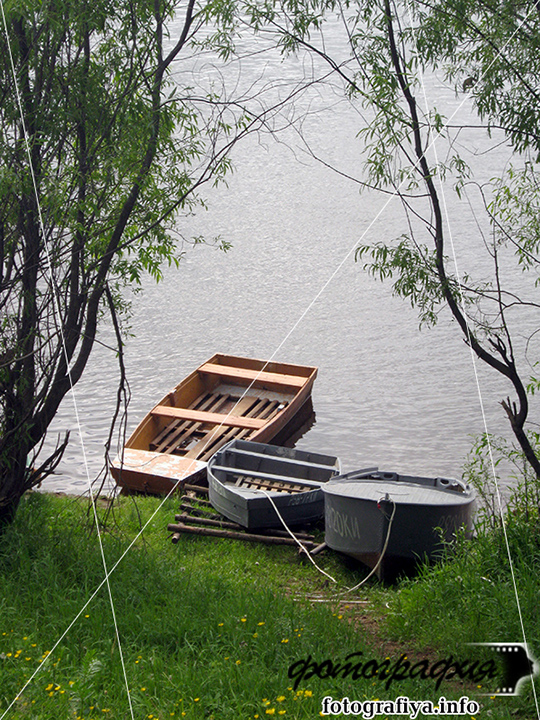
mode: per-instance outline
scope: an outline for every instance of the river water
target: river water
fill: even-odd
[[[162,282],[144,281],[144,292],[132,298],[131,332],[125,350],[131,397],[127,421],[128,433],[167,390],[216,351],[319,366],[313,394],[316,423],[298,442],[298,447],[339,455],[345,472],[365,465],[414,474],[459,476],[474,435],[484,431],[484,416],[489,432],[509,434],[500,401],[511,389],[491,371],[475,365],[458,329],[444,311],[436,328],[419,330],[416,312],[391,293],[391,287],[368,276],[353,258],[357,244],[393,239],[408,230],[398,201],[372,192],[360,194],[358,185],[309,156],[298,134],[291,128],[280,133],[277,141],[266,135],[252,135],[233,150],[234,171],[225,186],[207,191],[208,209],[178,221],[183,237],[220,237],[233,245],[227,253],[210,246],[184,243],[186,254],[178,269],[168,268]],[[49,444],[64,430],[71,430],[71,443],[56,474],[43,483],[43,489],[83,493],[104,465],[103,450],[115,402],[118,373],[115,351],[98,345],[83,380],[65,400],[52,429]],[[363,119],[328,86],[299,99],[297,109],[307,111],[301,130],[316,153],[345,172],[359,175],[362,156],[357,133]],[[479,203],[449,199],[449,220],[456,253],[464,268],[479,263],[482,240],[473,211]],[[497,141],[462,134],[459,141],[471,148],[481,180],[503,172],[509,153],[504,144],[495,152],[482,156],[483,150]],[[426,90],[436,99],[444,98],[449,109],[468,117],[469,107],[438,81],[432,79]],[[306,66],[272,57],[264,66],[264,72],[292,78]],[[111,346],[114,342],[111,327],[104,327],[100,339]],[[241,67],[251,77],[258,72],[254,58]],[[488,275],[489,267],[480,265],[480,274]]]

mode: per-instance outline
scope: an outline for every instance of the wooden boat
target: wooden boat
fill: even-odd
[[[288,527],[313,521],[322,518],[324,513],[324,499],[321,489],[322,485],[340,472],[340,463],[336,457],[305,451],[240,440],[233,440],[215,454],[210,460],[207,468],[209,499],[216,510],[229,519],[249,529],[281,528],[282,524],[266,492],[270,497]]]
[[[382,556],[376,575],[383,580],[393,580],[401,573],[414,571],[422,559],[433,560],[441,553],[444,544],[450,542],[459,528],[463,526],[467,535],[471,534],[475,504],[475,494],[472,488],[459,480],[408,476],[390,472],[381,472],[373,468],[336,477],[321,487],[325,498],[325,541],[330,548],[355,558],[374,569]]]
[[[112,463],[111,472],[117,484],[126,489],[151,493],[167,493],[180,481],[193,481],[206,475],[206,463],[214,453],[235,437],[263,442],[274,439],[302,408],[310,396],[317,369],[313,367],[271,362],[220,354],[216,354],[194,371],[162,399],[145,417],[127,441],[122,451]]]

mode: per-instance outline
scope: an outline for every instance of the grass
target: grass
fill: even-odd
[[[167,501],[138,538],[139,527],[157,510],[158,500],[121,498],[100,535],[108,568],[118,563],[110,577],[113,614],[97,536],[84,501],[32,493],[25,498],[14,523],[0,539],[0,717],[50,719],[144,718],[151,720],[170,718],[229,720],[319,717],[324,696],[362,700],[391,699],[403,694],[416,699],[475,697],[488,718],[535,718],[529,683],[519,698],[480,698],[475,684],[416,678],[397,679],[388,687],[373,671],[385,661],[395,663],[404,652],[433,663],[452,652],[458,658],[469,639],[516,640],[517,629],[502,555],[489,554],[487,546],[459,554],[457,560],[428,571],[416,582],[405,582],[395,588],[379,588],[374,582],[354,597],[369,598],[370,605],[334,602],[316,604],[293,599],[308,593],[334,594],[328,580],[308,564],[300,563],[294,549],[185,536],[175,547],[167,538],[166,527],[177,511],[177,501]],[[538,629],[537,583],[538,549],[533,538],[522,548],[522,536],[513,539],[528,567],[529,583],[523,588],[527,623]],[[330,666],[290,677],[289,668],[314,668],[299,661],[342,663],[350,652],[367,665],[359,677],[326,677]],[[356,584],[364,574],[335,553],[325,553],[318,562],[344,587]],[[537,635],[528,639],[533,648],[539,645]],[[366,631],[371,618],[377,631]],[[506,615],[494,620],[503,607]],[[389,639],[395,646],[382,646]]]

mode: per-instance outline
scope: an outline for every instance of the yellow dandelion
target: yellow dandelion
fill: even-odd
[[[289,640],[285,638],[286,639],[282,639],[281,643],[284,644],[289,642]]]
[[[286,714],[286,710],[280,710],[279,709],[278,714],[282,715]]]
[[[241,622],[246,622],[247,620],[244,616],[242,619],[241,617]]]
[[[224,625],[223,621],[222,623],[221,621],[219,624],[218,622],[218,627],[223,627]]]
[[[237,665],[241,664],[241,660],[236,660],[236,665]]]
[[[258,626],[262,626],[265,625],[265,621],[262,621],[258,623]]]
[[[275,714],[275,708],[267,708],[265,711],[266,714],[271,715]]]
[[[342,619],[343,617],[343,615],[341,614],[337,616],[339,618],[337,619]]]
[[[201,698],[198,697],[194,698],[194,702],[198,702],[200,699]]]
[[[282,695],[276,698],[277,702],[282,702],[286,699],[285,696]]]

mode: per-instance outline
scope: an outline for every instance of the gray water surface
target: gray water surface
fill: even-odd
[[[353,259],[357,244],[391,239],[408,230],[398,201],[371,192],[360,194],[357,184],[331,171],[306,154],[296,132],[281,133],[281,142],[254,136],[236,147],[233,155],[236,171],[225,186],[208,192],[209,209],[179,221],[179,231],[187,238],[200,235],[223,238],[233,244],[228,254],[210,246],[186,244],[186,256],[178,269],[167,269],[162,283],[145,280],[143,293],[133,298],[131,325],[134,336],[128,339],[125,354],[132,396],[127,423],[129,433],[165,392],[216,351],[319,366],[313,394],[316,422],[297,446],[339,455],[345,471],[367,465],[414,474],[459,476],[473,436],[485,430],[475,375],[477,371],[488,431],[507,434],[507,422],[498,401],[512,390],[490,370],[475,366],[458,328],[444,311],[436,328],[419,330],[416,312],[391,293],[391,287],[369,277]],[[103,466],[103,449],[115,403],[118,374],[114,350],[97,346],[86,373],[74,391],[80,431],[72,398],[66,398],[55,421],[49,443],[60,432],[71,429],[72,441],[56,475],[45,481],[43,489],[84,492]],[[331,91],[326,101],[322,90],[308,100],[311,112],[302,129],[317,153],[348,173],[359,173],[363,154],[356,135],[360,118]],[[482,266],[482,238],[468,200],[449,199],[449,219],[458,262],[488,275],[490,266]],[[505,147],[476,161],[484,180],[503,171],[509,157]],[[450,108],[460,106],[452,91],[433,83],[433,95],[445,96]],[[472,134],[466,142],[473,152],[481,152],[484,145]],[[102,341],[114,345],[112,330],[104,327]]]

